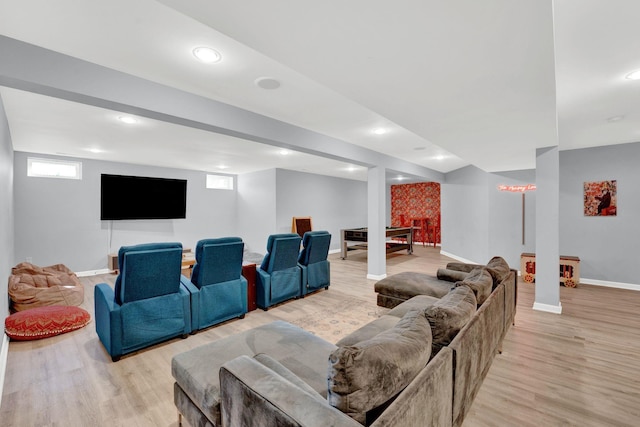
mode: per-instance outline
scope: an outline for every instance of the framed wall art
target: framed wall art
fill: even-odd
[[[609,180],[607,181],[584,182],[584,216],[617,216],[617,180]]]

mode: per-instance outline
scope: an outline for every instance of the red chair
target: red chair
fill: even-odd
[[[429,221],[429,224],[427,228],[427,239],[429,239],[429,243],[433,242],[433,245],[435,248],[438,241],[438,236],[440,229],[440,214],[438,214],[436,219],[432,220]]]
[[[414,237],[415,235],[414,241],[421,241],[424,247],[427,240],[428,240],[428,236],[426,235],[428,231],[428,226],[429,222],[428,218],[413,218],[411,221],[411,225],[414,230]]]

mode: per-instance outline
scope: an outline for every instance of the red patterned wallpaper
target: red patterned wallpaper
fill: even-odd
[[[411,219],[416,218],[429,218],[429,226],[436,226],[436,242],[440,244],[440,184],[433,182],[425,182],[423,183],[391,185],[391,224],[394,226],[407,226],[411,225]],[[419,232],[415,239],[420,241]]]

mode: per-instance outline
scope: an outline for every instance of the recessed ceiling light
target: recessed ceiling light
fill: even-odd
[[[229,166],[222,164],[220,165],[218,165],[217,168],[222,170],[230,168],[229,167]]]
[[[626,79],[633,80],[639,80],[640,78],[640,70],[636,70],[626,75]]]
[[[624,116],[622,115],[617,116],[610,117],[606,120],[611,123],[612,123],[620,121],[624,119]]]
[[[385,128],[377,128],[373,130],[373,133],[377,135],[382,135],[388,132],[387,131]]]
[[[434,157],[434,159],[440,161],[445,159],[445,156],[441,155],[438,155]]]
[[[273,90],[279,88],[282,84],[277,80],[273,78],[267,77],[261,77],[257,79],[256,79],[254,83],[259,87],[263,89],[269,90]]]
[[[399,176],[395,178],[397,179],[395,180],[402,181],[408,178],[406,178],[403,176]]]
[[[282,155],[286,155],[290,154],[290,151],[286,150],[287,149],[283,149],[278,152]]]
[[[134,124],[138,122],[139,121],[135,118],[130,116],[119,116],[118,119],[122,122],[128,124]]]
[[[197,47],[193,49],[193,55],[199,60],[204,63],[215,63],[219,62],[222,58],[221,54],[217,51],[211,48],[207,47]]]
[[[103,151],[97,148],[89,148],[88,151],[92,153],[99,154],[97,153],[102,153]]]

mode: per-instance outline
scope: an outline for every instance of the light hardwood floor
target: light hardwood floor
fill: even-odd
[[[534,286],[521,282],[519,286],[518,312],[515,325],[504,340],[503,353],[497,356],[463,426],[639,426],[640,419],[640,292],[583,285],[573,289],[561,287],[562,315],[533,311]],[[170,370],[171,356],[217,339],[278,319],[289,320],[298,319],[325,306],[349,299],[367,304],[375,303],[374,281],[366,279],[366,252],[350,252],[347,261],[340,260],[337,254],[330,256],[332,285],[329,291],[321,291],[304,299],[287,302],[267,311],[257,310],[249,313],[245,319],[232,321],[208,329],[186,339],[176,339],[124,357],[118,363],[112,363],[96,336],[93,324],[75,332],[39,341],[10,343],[7,369],[0,413],[0,426],[177,426],[177,416],[173,401],[173,381]],[[438,248],[417,246],[414,255],[393,254],[388,257],[387,274],[410,271],[433,273],[451,259],[441,255]],[[86,289],[84,306],[93,316],[93,286],[102,281],[113,283],[115,276],[105,275],[81,279]]]

